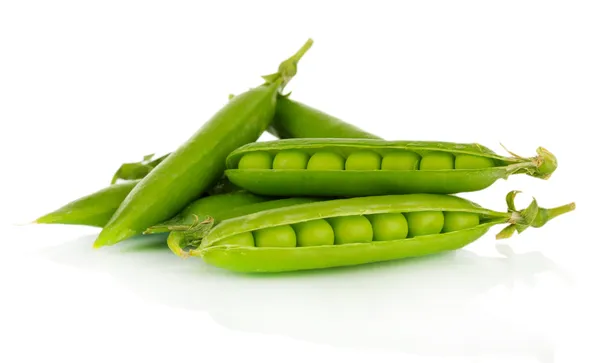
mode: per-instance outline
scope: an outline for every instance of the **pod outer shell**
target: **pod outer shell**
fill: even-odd
[[[378,139],[380,138],[351,124],[345,122],[333,116],[284,96],[279,96],[274,118],[268,132],[282,139],[293,138],[353,138]]]
[[[218,246],[210,247],[202,251],[204,261],[214,266],[238,272],[252,273],[267,272],[280,272],[327,268],[365,264],[427,255],[446,251],[459,249],[475,241],[485,234],[494,223],[486,223],[470,229],[442,234],[392,241],[326,246],[287,248],[269,248]]]
[[[315,196],[352,197],[378,195],[421,193],[450,194],[482,190],[490,186],[499,179],[506,179],[509,174],[504,166],[486,169],[456,170],[431,170],[425,171],[397,170],[357,171],[285,170],[246,170],[230,169],[225,172],[231,182],[253,193],[272,196]]]
[[[110,219],[121,203],[135,186],[138,184],[139,180],[135,180],[111,185],[96,192],[73,201],[56,210],[45,215],[37,219],[34,223],[43,224],[57,224],[84,225],[98,227],[103,227]]]
[[[172,217],[188,204],[201,195],[221,177],[225,168],[224,161],[233,150],[252,141],[256,141],[269,125],[274,115],[279,84],[273,84],[256,87],[236,97],[220,110],[189,139],[148,174],[129,194],[106,225],[95,242],[94,247],[114,244],[142,232],[149,227]]]

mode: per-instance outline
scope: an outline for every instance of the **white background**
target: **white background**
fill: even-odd
[[[365,2],[283,1],[6,1],[0,2],[0,152],[2,156],[0,210],[3,235],[0,245],[0,362],[39,362],[57,359],[63,362],[205,361],[292,362],[592,362],[600,360],[597,350],[599,258],[597,177],[598,131],[592,131],[600,120],[600,14],[596,1],[369,1]],[[531,229],[499,246],[491,233],[464,250],[424,259],[323,272],[266,277],[236,275],[210,267],[199,260],[180,260],[165,249],[149,248],[153,243],[129,241],[112,248],[90,249],[98,229],[83,227],[12,225],[31,220],[69,201],[105,186],[117,166],[152,152],[162,153],[173,150],[227,102],[227,96],[260,84],[260,75],[271,73],[310,36],[316,43],[300,63],[298,76],[288,87],[295,99],[339,117],[386,138],[478,142],[504,154],[500,142],[519,154],[533,156],[537,146],[544,146],[557,155],[560,167],[548,182],[519,175],[468,197],[490,208],[504,210],[504,194],[513,189],[521,189],[547,207],[576,201],[579,209],[538,229]]]

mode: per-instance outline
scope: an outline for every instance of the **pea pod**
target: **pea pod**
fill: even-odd
[[[135,180],[112,185],[86,196],[73,201],[63,206],[56,210],[36,219],[33,223],[44,224],[60,224],[83,225],[99,227],[103,227],[118,208],[121,203],[136,185],[139,181]]]
[[[507,197],[509,209],[505,212],[494,211],[457,196],[430,194],[391,195],[332,200],[269,210],[223,221],[205,236],[199,247],[188,251],[178,248],[171,248],[175,253],[184,256],[198,256],[211,265],[239,272],[278,272],[315,269],[364,264],[426,255],[459,249],[479,239],[494,225],[509,223],[496,238],[508,238],[516,231],[520,233],[529,227],[541,227],[552,219],[575,208],[574,203],[551,209],[540,208],[535,200],[524,210],[517,211],[514,207],[514,199],[517,192],[511,192]]]
[[[345,122],[333,116],[292,99],[285,95],[279,95],[278,98],[274,118],[268,130],[269,133],[281,139],[296,138],[351,138],[380,139],[380,138],[351,124]],[[126,163],[122,164],[113,177],[112,183],[121,180],[141,179],[170,154],[152,160],[153,154],[145,156],[141,162],[133,163]]]
[[[424,193],[450,194],[480,190],[492,185],[497,179],[505,179],[514,174],[525,174],[544,179],[548,179],[557,167],[556,157],[544,148],[537,148],[537,157],[525,158],[516,155],[502,156],[479,144],[462,144],[443,142],[397,141],[354,139],[290,139],[248,144],[237,149],[228,156],[226,175],[233,184],[257,194],[266,195],[307,196],[335,196],[348,197],[395,194]],[[294,169],[279,169],[272,161],[284,153],[289,158],[307,160],[306,164],[297,162]]]
[[[189,206],[176,217],[162,224],[148,228],[143,234],[169,233],[167,243],[172,250],[183,251],[183,247],[197,246],[205,235],[213,226],[221,221],[267,210],[315,202],[320,200],[313,198],[289,198],[274,200],[266,200],[243,191],[226,194],[210,196],[199,200]]]
[[[274,118],[268,132],[281,139],[298,138],[350,138],[381,139],[379,137],[341,120],[331,115],[289,98],[289,96],[280,95],[278,101]]]
[[[278,72],[264,77],[266,82],[262,85],[245,92],[235,97],[209,120],[186,142],[154,168],[132,190],[103,229],[94,243],[94,247],[112,245],[140,233],[150,226],[172,217],[188,204],[208,190],[222,176],[224,169],[224,161],[227,155],[240,146],[257,140],[269,125],[274,115],[277,95],[295,74],[298,61],[313,43],[310,39],[296,54],[281,64]]]

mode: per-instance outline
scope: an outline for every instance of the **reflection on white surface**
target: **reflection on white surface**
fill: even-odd
[[[501,355],[533,358],[540,362],[553,362],[554,344],[541,327],[526,323],[515,325],[508,314],[514,307],[508,308],[506,298],[497,300],[494,291],[522,286],[535,289],[537,276],[548,273],[568,285],[570,280],[553,262],[538,252],[514,254],[506,244],[497,246],[502,257],[487,257],[465,250],[418,259],[320,271],[274,275],[241,275],[214,268],[197,259],[181,260],[169,252],[159,239],[138,239],[113,248],[94,250],[89,247],[94,239],[95,234],[42,250],[41,256],[61,264],[111,273],[115,280],[146,299],[174,307],[208,312],[219,323],[231,329],[282,335],[317,343],[342,346],[401,351],[409,354],[476,357]]]

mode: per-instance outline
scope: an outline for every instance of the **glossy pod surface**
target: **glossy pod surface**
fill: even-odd
[[[228,156],[226,175],[233,184],[257,194],[297,196],[333,196],[348,197],[378,195],[418,193],[431,193],[450,194],[480,190],[492,185],[497,179],[505,179],[514,174],[524,173],[536,177],[547,179],[556,168],[556,158],[544,148],[538,148],[538,157],[524,158],[515,155],[508,157],[499,155],[479,144],[461,144],[441,142],[394,141],[355,139],[290,139],[268,142],[252,143],[239,148]],[[280,168],[272,162],[283,152],[298,159],[307,159],[306,165],[300,164],[295,168]],[[251,158],[258,162],[252,165],[245,162]]]
[[[381,138],[324,112],[292,99],[287,96],[279,95],[275,115],[268,132],[281,139],[296,138],[352,138],[379,139]]]
[[[84,225],[98,227],[103,227],[110,219],[121,203],[139,181],[134,180],[111,185],[96,192],[73,201],[52,212],[49,213],[37,219],[34,223],[43,224],[61,224]]]
[[[94,243],[94,247],[112,245],[144,231],[148,227],[172,217],[190,203],[202,195],[221,178],[224,170],[224,161],[229,153],[241,146],[257,140],[268,127],[274,115],[277,95],[296,73],[297,62],[313,43],[310,39],[295,55],[280,64],[279,71],[271,75],[263,77],[267,82],[262,85],[254,88],[235,97],[222,108],[182,145],[151,170],[149,174],[140,181],[128,195],[101,232]]]
[[[509,212],[498,212],[483,208],[467,200],[454,196],[426,194],[378,196],[325,201],[264,211],[224,221],[209,232],[198,248],[188,251],[187,255],[200,256],[210,264],[238,272],[278,272],[354,265],[430,254],[460,248],[478,239],[494,224],[510,223],[498,236],[505,238],[510,236],[514,230],[521,232],[530,226],[540,227],[552,218],[574,209],[574,204],[551,209],[539,208],[535,201],[523,212],[512,209],[515,192],[507,197]],[[173,251],[181,255],[181,251]]]

